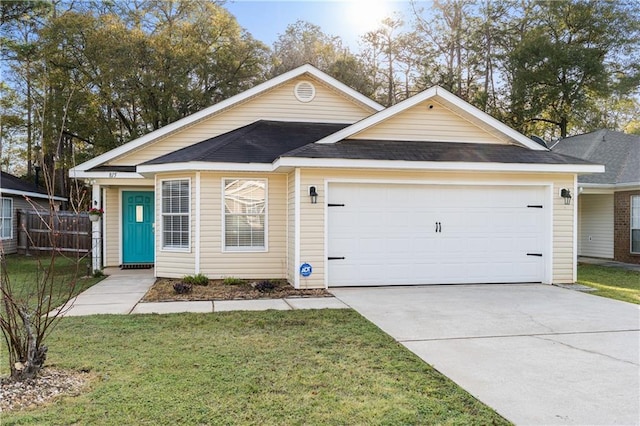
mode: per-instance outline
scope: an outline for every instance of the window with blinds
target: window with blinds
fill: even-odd
[[[266,191],[267,181],[254,179],[224,179],[224,244],[225,250],[234,251],[266,250],[265,242],[266,202]]]
[[[189,218],[190,208],[190,181],[187,179],[169,180],[162,182],[162,242],[163,248],[170,249],[189,249],[190,229],[190,222]]]
[[[631,197],[631,253],[640,253],[640,195],[635,195]]]
[[[13,221],[13,200],[10,198],[0,198],[0,239],[12,239]]]

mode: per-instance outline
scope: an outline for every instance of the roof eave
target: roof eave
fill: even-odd
[[[533,150],[542,151],[550,151],[534,141],[502,123],[488,114],[468,103],[439,86],[435,86],[424,91],[386,109],[364,119],[340,131],[326,137],[316,142],[322,144],[329,144],[338,142],[375,125],[395,115],[429,99],[436,97],[440,97],[460,110],[479,119],[488,126],[489,126],[525,147]]]
[[[183,118],[98,156],[73,168],[72,171],[86,171],[155,140],[168,135],[186,126],[207,118],[216,113],[282,84],[287,81],[307,73],[345,93],[365,105],[377,112],[385,108],[381,105],[352,89],[330,76],[310,65],[307,64],[287,72],[243,92],[200,111]]]
[[[242,163],[220,162],[182,162],[180,163],[150,164],[140,165],[137,168],[139,174],[143,176],[148,177],[158,173],[177,172],[212,171],[222,171],[229,172],[233,171],[248,172],[269,172],[274,171],[273,163]]]
[[[69,177],[75,179],[103,179],[107,178],[132,179],[140,179],[144,177],[138,173],[127,172],[109,171],[84,171],[78,170],[74,168],[69,171]]]
[[[532,163],[512,163],[478,162],[414,161],[392,160],[341,159],[330,159],[291,157],[282,157],[274,162],[274,171],[280,168],[299,167],[340,168],[352,168],[373,169],[380,168],[402,170],[432,170],[455,171],[487,171],[510,172],[540,172],[563,173],[603,173],[605,168],[601,165],[585,164],[554,164]]]
[[[55,196],[50,196],[47,194],[25,191],[10,189],[6,189],[2,188],[4,189],[0,189],[0,194],[4,194],[15,195],[33,198],[48,199],[52,199],[58,201],[65,201],[69,200],[65,197]]]

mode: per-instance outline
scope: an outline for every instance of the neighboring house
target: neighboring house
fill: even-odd
[[[155,276],[176,277],[202,272],[210,277],[285,278],[298,289],[333,286],[450,283],[573,282],[576,278],[575,202],[566,206],[560,192],[575,194],[578,173],[602,172],[604,167],[552,152],[437,86],[386,109],[308,64],[72,168],[70,176],[92,182],[94,206],[105,208],[104,218],[93,231],[103,232],[102,258],[106,266],[155,264]]]
[[[584,175],[578,177],[579,194],[578,199],[578,254],[582,256],[612,259],[623,262],[640,264],[640,136],[607,130],[600,130],[590,133],[566,138],[559,141],[552,147],[552,151],[605,165],[606,172],[602,174]]]
[[[0,250],[5,254],[11,254],[17,252],[18,238],[18,210],[29,210],[42,209],[49,212],[49,202],[50,198],[46,190],[38,186],[33,182],[28,182],[8,173],[0,172]],[[61,202],[67,200],[62,197],[55,196],[51,198],[58,207]]]

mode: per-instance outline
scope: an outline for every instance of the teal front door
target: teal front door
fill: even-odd
[[[154,192],[150,191],[122,191],[123,253],[123,264],[154,263]]]

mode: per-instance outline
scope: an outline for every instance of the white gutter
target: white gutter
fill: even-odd
[[[47,194],[32,192],[1,188],[0,193],[4,194],[21,195],[27,197],[46,199],[50,199],[58,201],[65,201],[69,200],[65,197],[55,196],[50,196]]]

